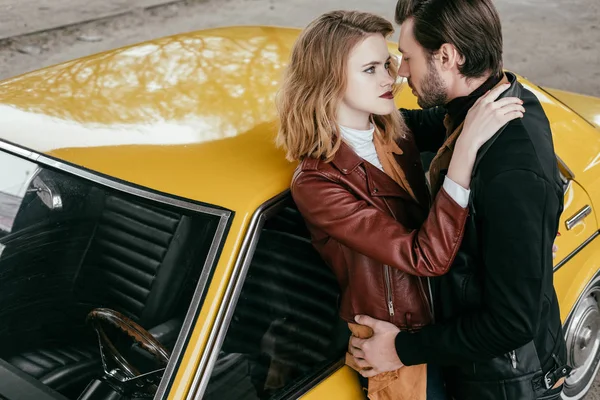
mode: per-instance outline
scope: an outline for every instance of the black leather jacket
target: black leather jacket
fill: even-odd
[[[444,365],[447,388],[455,399],[499,400],[534,399],[540,396],[558,379],[566,374],[566,348],[562,332],[558,301],[553,285],[552,247],[558,228],[559,217],[563,208],[563,194],[548,121],[537,98],[517,82],[514,75],[507,73],[511,86],[502,96],[517,96],[523,100],[526,111],[524,118],[512,121],[499,132],[479,151],[471,183],[470,211],[461,248],[449,273],[433,280],[435,299],[436,324],[424,328],[418,333],[400,333],[395,343],[401,360],[406,364],[433,363]],[[439,141],[442,111],[434,110],[404,112],[408,125],[421,140],[421,150],[434,150]]]

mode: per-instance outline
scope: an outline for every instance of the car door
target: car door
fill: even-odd
[[[343,364],[350,334],[347,325],[338,315],[338,284],[332,272],[313,248],[308,231],[290,196],[286,193],[259,211],[255,220],[259,222],[249,230],[250,248],[244,257],[242,274],[230,302],[229,317],[217,328],[222,341],[215,349],[211,357],[215,360],[207,375],[207,382],[200,397],[206,400],[235,400],[294,399],[301,397],[309,399],[365,399],[357,375]]]
[[[598,237],[598,228],[595,210],[586,190],[582,187],[568,167],[559,157],[559,168],[564,184],[564,209],[559,222],[559,230],[560,236],[556,238],[557,250],[554,269],[555,273],[554,283],[561,307],[561,316],[564,322],[586,283],[597,270],[594,263],[586,267],[587,252],[593,247],[587,246]]]
[[[598,230],[596,214],[591,201],[586,191],[580,184],[572,173],[564,163],[559,158],[559,169],[563,180],[564,196],[564,207],[559,226],[559,231],[560,235],[556,242],[559,246],[555,260],[557,269],[563,265],[573,256],[575,251],[592,238]]]
[[[558,250],[554,268],[554,285],[559,303],[567,351],[567,362],[573,369],[565,381],[563,392],[563,399],[582,399],[589,390],[597,374],[600,356],[600,240],[596,215],[589,193],[563,161],[559,158],[559,167],[564,183],[564,210],[560,219],[559,231],[561,235],[556,239]]]

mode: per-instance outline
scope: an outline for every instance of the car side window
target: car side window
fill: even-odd
[[[341,365],[350,334],[346,324],[338,317],[338,285],[332,272],[322,260],[311,244],[309,234],[299,213],[289,199],[288,204],[264,223],[230,324],[203,399],[265,399],[294,397],[319,381],[319,377],[336,365]]]

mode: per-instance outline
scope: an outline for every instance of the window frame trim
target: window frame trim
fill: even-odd
[[[235,213],[231,210],[178,197],[106,176],[79,166],[73,165],[19,146],[0,139],[0,151],[32,162],[36,164],[58,170],[68,174],[127,194],[170,206],[218,217],[218,223],[189,306],[186,313],[181,329],[160,383],[154,398],[156,400],[167,398],[179,367],[190,337],[195,325],[207,292],[208,287],[225,241]]]
[[[224,297],[219,308],[215,322],[188,394],[185,400],[201,400],[207,388],[221,348],[223,344],[236,308],[253,257],[260,237],[260,232],[266,220],[284,208],[286,201],[291,200],[291,194],[289,189],[267,201],[257,208],[252,217],[233,270],[231,278],[228,283]],[[287,390],[275,397],[276,399],[289,398],[297,398],[309,391],[344,365],[343,358],[334,361],[324,366],[316,373],[301,380]]]

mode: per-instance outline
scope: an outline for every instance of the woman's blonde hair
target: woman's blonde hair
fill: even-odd
[[[282,86],[277,96],[277,107],[280,125],[276,141],[277,146],[285,150],[287,159],[291,161],[300,160],[306,157],[320,158],[330,162],[342,143],[336,121],[336,111],[346,89],[346,69],[349,55],[352,49],[369,35],[380,33],[386,38],[393,33],[393,25],[383,18],[373,14],[355,11],[333,11],[322,15],[310,23],[302,32],[293,47],[289,64],[286,69]],[[388,115],[372,115],[373,121],[385,140],[394,140],[403,134],[406,128],[399,112],[394,112]],[[389,69],[391,75],[396,80],[398,67],[396,58],[392,56],[392,64]],[[391,90],[395,93],[397,88],[394,84]]]

